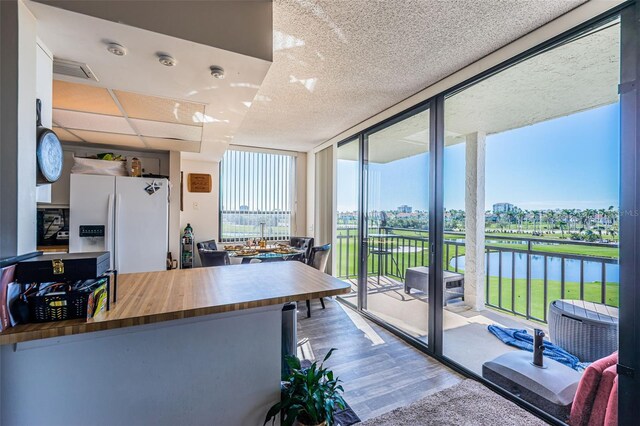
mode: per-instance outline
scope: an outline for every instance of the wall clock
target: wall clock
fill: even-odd
[[[38,98],[36,102],[37,126],[37,141],[36,154],[38,169],[38,183],[51,183],[56,181],[60,178],[63,167],[63,151],[59,140],[56,134],[51,130],[42,126],[41,119],[41,102]]]

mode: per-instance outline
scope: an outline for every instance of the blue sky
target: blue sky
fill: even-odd
[[[497,202],[508,202],[524,209],[587,208],[605,208],[618,205],[619,171],[619,104],[613,104],[525,127],[488,136],[486,148],[486,208]],[[415,209],[428,210],[428,153],[390,163],[370,165],[370,174],[374,188],[370,208],[394,209],[403,204],[411,205]],[[445,208],[450,209],[464,209],[464,143],[445,148]],[[340,160],[339,165],[338,211],[356,210],[357,202],[357,162]]]

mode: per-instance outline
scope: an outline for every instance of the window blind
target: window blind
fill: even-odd
[[[226,242],[239,241],[261,237],[261,228],[264,223],[264,238],[273,241],[289,240],[291,233],[295,157],[288,155],[232,150],[226,150],[221,163],[221,201],[220,205],[221,229],[221,240]]]

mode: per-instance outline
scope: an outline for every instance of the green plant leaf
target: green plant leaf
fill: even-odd
[[[331,348],[327,354],[325,356],[323,360],[323,363],[330,357],[335,350],[337,350],[337,348]]]
[[[295,356],[286,356],[285,359],[289,367],[294,370],[300,370],[301,368],[301,363],[299,359]]]
[[[281,410],[282,404],[283,403],[279,402],[275,404],[269,409],[264,422],[263,426],[267,424],[271,419],[272,421],[272,425],[275,424],[275,419],[277,415]]]
[[[296,420],[303,409],[303,407],[299,405],[293,405],[287,412],[281,423],[284,426],[292,426]]]
[[[337,383],[341,382],[330,369],[325,368],[323,364],[332,354],[337,349],[332,348],[326,355],[321,363],[313,362],[309,368],[302,368],[300,360],[296,357],[287,357],[286,361],[290,368],[290,373],[285,379],[286,384],[282,387],[281,402],[269,410],[265,424],[270,420],[274,422],[278,412],[282,413],[281,425],[291,426],[297,418],[309,424],[316,424],[325,421],[331,426],[334,421],[334,411],[345,406],[343,398],[340,394],[343,390],[342,386]]]

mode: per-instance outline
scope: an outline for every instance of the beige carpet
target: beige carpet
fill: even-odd
[[[506,425],[531,426],[545,425],[546,423],[518,406],[495,393],[476,381],[468,379],[454,386],[426,397],[410,405],[393,410],[378,417],[367,420],[362,426],[392,426],[453,425],[487,426]]]

